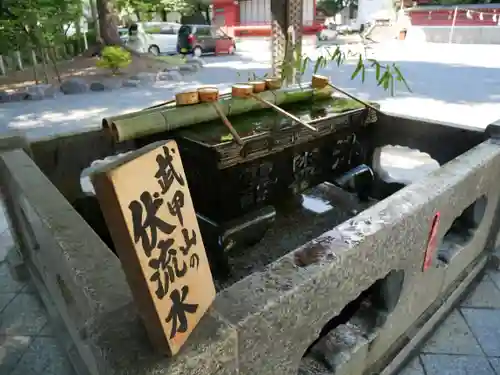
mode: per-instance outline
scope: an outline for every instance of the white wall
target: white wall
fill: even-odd
[[[314,21],[315,16],[314,13],[314,1],[312,0],[303,0],[303,24],[306,25],[312,25]]]
[[[271,0],[249,0],[240,2],[240,24],[270,24],[271,20]],[[311,25],[314,20],[314,0],[303,0],[303,23],[306,25]]]
[[[240,24],[263,24],[271,22],[271,7],[270,9],[271,0],[250,0],[246,1],[240,1]]]
[[[393,20],[395,19],[395,14],[396,14],[394,9],[393,0],[358,0],[358,10],[357,23],[362,24],[373,21],[376,19],[384,18],[387,17]]]

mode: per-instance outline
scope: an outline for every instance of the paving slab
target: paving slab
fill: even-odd
[[[401,371],[399,375],[426,375],[422,366],[420,358],[417,356]]]
[[[481,282],[471,294],[462,304],[463,307],[487,308],[491,308],[500,309],[500,289],[496,286],[488,274],[487,274]]]
[[[47,317],[46,312],[38,299],[36,295],[25,293],[19,293],[6,307],[2,312],[2,318],[0,321],[0,334],[7,335],[26,336],[39,334],[46,324],[47,322]]]
[[[436,354],[423,354],[421,357],[422,359],[426,375],[496,375],[488,361],[485,357],[475,356],[460,356]]]
[[[496,375],[500,375],[500,358],[489,358],[489,361],[493,368],[496,373]]]
[[[31,343],[33,338],[29,336],[10,336],[0,335],[0,374],[5,375],[9,375],[13,369],[14,369],[24,353],[25,353]]]
[[[462,308],[461,310],[469,326],[475,337],[476,337],[486,356],[496,357],[500,357],[500,310],[496,309],[484,309]]]
[[[54,337],[36,337],[33,341],[29,348],[23,355],[11,375],[20,375],[31,374],[36,375],[40,374],[53,375],[71,375],[74,373],[71,365],[63,352],[60,348]]]
[[[25,287],[25,284],[13,280],[10,274],[7,264],[4,262],[0,264],[0,293],[14,293],[18,292]]]
[[[496,271],[498,272],[491,272],[490,271],[489,276],[497,288],[500,290],[500,271]]]
[[[481,348],[473,335],[466,322],[458,310],[454,310],[450,315],[441,325],[433,336],[429,340],[422,349],[422,353],[444,354],[467,355],[484,355]]]

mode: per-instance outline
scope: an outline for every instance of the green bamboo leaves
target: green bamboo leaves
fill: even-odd
[[[358,61],[354,71],[351,76],[352,81],[359,76],[362,82],[365,82],[367,69],[374,69],[377,85],[390,93],[394,97],[396,82],[402,83],[408,92],[412,92],[408,84],[399,68],[395,63],[383,65],[374,59],[363,59],[362,54],[359,54]],[[295,50],[290,61],[285,61],[281,63],[282,77],[284,81],[290,81],[295,70],[299,82],[313,62],[308,56],[302,55]],[[324,69],[333,64],[339,66],[345,63],[346,59],[346,53],[337,46],[334,51],[326,50],[327,55],[321,55],[314,61],[313,70],[313,74],[317,74],[320,69]],[[352,55],[349,50],[348,54]]]
[[[387,64],[384,66],[374,59],[369,59],[367,60],[369,68],[375,69],[375,77],[378,86],[383,88],[386,91],[390,91],[391,96],[394,96],[395,90],[395,83],[398,82],[402,83],[409,92],[412,92],[407,82],[401,72],[399,68],[395,63]],[[357,65],[351,76],[352,81],[359,75],[361,75],[361,82],[365,81],[366,70],[367,66],[363,60],[360,54]]]

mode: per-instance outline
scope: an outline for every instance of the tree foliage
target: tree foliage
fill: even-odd
[[[80,20],[82,13],[81,0],[0,0],[0,52],[11,49],[19,49],[28,44],[36,48],[46,45],[51,45],[66,35],[70,23]]]
[[[116,4],[119,10],[134,14],[136,16],[141,20],[149,20],[152,15],[173,12],[177,12],[188,16],[198,12],[204,12],[208,7],[207,3],[199,0],[117,0]]]
[[[319,0],[317,3],[317,9],[322,10],[326,15],[333,16],[342,10],[347,7],[352,7],[356,8],[358,5],[358,0]]]

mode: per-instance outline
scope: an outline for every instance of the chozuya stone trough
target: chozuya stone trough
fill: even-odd
[[[345,100],[341,112],[334,98],[323,101],[310,100],[290,110],[295,116],[311,121],[318,130],[315,134],[268,109],[243,116],[228,116],[246,143],[239,151],[218,122],[164,134],[166,130],[117,143],[107,131],[97,130],[27,143],[22,136],[4,136],[0,144],[0,164],[2,191],[20,250],[10,256],[13,271],[27,268],[58,329],[60,339],[79,374],[335,374],[392,373],[453,305],[484,267],[497,241],[499,210],[500,149],[491,125],[487,132],[378,113]],[[177,141],[218,289],[216,299],[179,354],[171,359],[155,351],[147,337],[117,257],[104,242],[110,243],[91,190],[83,193],[80,180],[82,171],[95,160],[136,149],[155,140],[171,137]],[[402,145],[428,154],[442,167],[408,185],[384,182],[377,170],[381,148],[386,145]],[[202,199],[208,192],[214,202]]]

